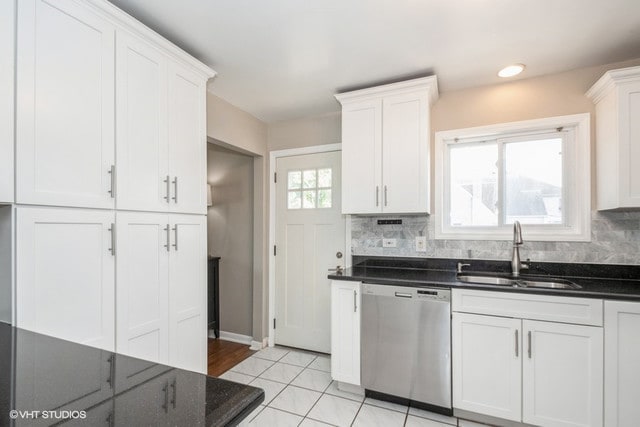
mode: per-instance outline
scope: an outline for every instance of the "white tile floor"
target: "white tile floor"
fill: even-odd
[[[330,357],[326,355],[276,347],[263,349],[223,374],[221,378],[252,385],[264,389],[265,397],[264,403],[245,419],[242,426],[273,427],[301,426],[305,427],[322,426],[395,427],[445,427],[458,426],[458,419],[418,409],[368,398],[361,395],[338,390],[330,375]]]

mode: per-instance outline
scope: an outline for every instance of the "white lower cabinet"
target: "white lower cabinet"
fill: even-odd
[[[124,354],[199,372],[206,372],[206,225],[204,216],[117,212],[118,253],[117,265],[117,351]]]
[[[605,347],[604,351],[605,363],[604,379],[605,383],[605,423],[606,427],[630,427],[637,426],[640,419],[640,362],[640,303],[617,301],[605,301]]]
[[[14,19],[15,9],[15,0],[5,0],[0,3],[0,203],[10,203],[14,201],[14,75],[15,23]]]
[[[486,315],[489,307],[495,297],[496,311],[500,309],[503,300],[508,294],[483,292],[482,297],[481,314],[454,312],[452,318],[453,404],[454,408],[502,419],[549,427],[603,426],[603,336],[602,319],[595,316],[590,320],[599,326],[577,325],[543,320],[546,316],[552,318],[557,315],[538,295],[526,301],[526,294],[521,294],[519,298],[523,315],[519,318]],[[475,291],[453,290],[454,309],[464,306],[461,301],[472,301]],[[550,303],[580,305],[576,298],[548,297]],[[529,315],[541,320],[522,319]],[[467,304],[467,310],[472,311],[473,304]],[[594,311],[601,313],[596,304]]]
[[[453,401],[454,407],[505,419],[521,421],[522,388],[521,365],[521,319],[516,319],[454,312],[452,318]]]
[[[523,337],[526,341],[522,372],[523,384],[523,422],[531,424],[545,426],[603,426],[603,329],[598,327],[523,320]]]
[[[17,207],[16,216],[16,318],[18,327],[76,342],[109,350],[114,350],[114,336],[115,312],[114,305],[115,291],[114,268],[115,260],[113,226],[115,214],[111,211],[71,209]]]
[[[331,375],[334,380],[360,386],[360,344],[361,282],[345,281],[334,281],[331,284]]]

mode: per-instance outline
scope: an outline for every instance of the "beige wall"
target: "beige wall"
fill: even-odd
[[[337,143],[341,142],[341,119],[340,114],[338,111],[328,114],[285,121],[270,123],[268,126],[268,151]],[[338,110],[339,106],[336,100],[336,107]]]
[[[221,257],[219,273],[220,277],[220,330],[245,335],[253,336],[253,183],[253,157],[235,152],[209,143],[208,152],[208,183],[212,186],[213,206],[208,208],[208,251],[210,255]]]
[[[253,116],[222,99],[208,92],[207,93],[207,134],[209,138],[224,142],[226,144],[255,155],[264,156],[267,152],[267,125]]]
[[[267,249],[268,241],[268,225],[267,221],[268,201],[268,183],[267,174],[268,168],[266,156],[267,152],[267,125],[251,115],[214,95],[207,93],[207,133],[209,141],[249,155],[253,155],[253,280],[252,291],[253,315],[251,332],[246,334],[253,336],[254,340],[260,341],[267,335],[267,277],[268,253]]]

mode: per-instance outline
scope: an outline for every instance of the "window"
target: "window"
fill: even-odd
[[[301,209],[332,208],[332,168],[323,168],[321,169],[298,170],[288,171],[287,184],[288,193],[287,204],[288,209]]]
[[[436,133],[436,239],[510,239],[513,221],[523,223],[528,240],[549,240],[588,241],[590,237],[590,169],[589,116],[585,114]]]

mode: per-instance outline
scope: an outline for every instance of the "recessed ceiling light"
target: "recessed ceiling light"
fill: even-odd
[[[524,70],[525,66],[526,65],[520,64],[514,64],[506,67],[499,71],[498,74],[501,77],[512,77],[519,74],[520,73]]]

